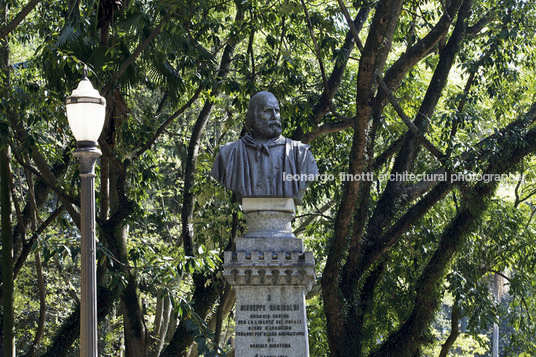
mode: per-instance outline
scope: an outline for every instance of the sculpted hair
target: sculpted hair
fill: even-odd
[[[260,104],[264,102],[264,98],[268,96],[276,97],[270,92],[266,91],[262,91],[257,93],[252,96],[249,102],[248,109],[246,116],[245,127],[246,131],[250,132],[252,128],[253,123],[255,120],[258,108]]]

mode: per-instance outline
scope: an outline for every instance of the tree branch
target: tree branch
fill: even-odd
[[[354,38],[350,30],[346,35],[345,40],[340,50],[343,54],[342,58],[338,58],[327,82],[327,88],[326,86],[313,110],[313,112],[309,120],[314,127],[312,131],[304,133],[300,125],[293,134],[291,138],[307,143],[311,142],[316,137],[329,133],[330,131],[317,130],[322,118],[331,110],[333,111],[332,101],[340,86],[350,56],[355,44]],[[356,31],[360,31],[363,27],[364,23],[369,15],[370,7],[360,9],[353,23]],[[344,127],[340,127],[337,131],[343,130],[349,128],[349,126]]]
[[[360,29],[357,28],[352,20],[346,7],[343,0],[337,0],[339,5],[348,25],[349,25],[351,35],[352,35],[355,43],[356,43],[359,50],[361,53],[364,50],[363,45],[360,40],[359,35]],[[367,15],[370,10],[370,9],[371,8],[367,7]]]
[[[389,159],[399,150],[402,143],[402,141],[403,137],[400,137],[390,144],[382,153],[375,157],[371,164],[370,170],[374,170],[386,164]]]
[[[43,222],[33,234],[29,240],[24,245],[21,253],[14,266],[13,280],[14,278],[14,281],[17,277],[32,249],[36,241],[39,236],[59,215],[65,208],[61,205],[55,209],[45,222]]]
[[[406,73],[415,65],[431,53],[440,40],[445,37],[451,24],[451,22],[459,8],[462,0],[452,0],[448,9],[429,32],[421,39],[417,41],[414,45],[407,49],[405,53],[400,56],[386,72],[384,76],[387,86],[393,90],[398,87]],[[378,98],[375,100],[381,102]],[[378,94],[384,94],[382,92]]]
[[[293,233],[297,236],[304,232],[307,226],[313,222],[317,217],[322,216],[324,215],[322,214],[334,206],[334,200],[330,200],[330,201],[317,210],[317,212],[311,214],[305,219],[301,222],[299,226],[295,229]]]
[[[33,145],[30,151],[32,155],[32,158],[40,173],[39,177],[53,190],[58,193],[58,196],[62,202],[66,210],[68,211],[76,226],[80,229],[80,214],[76,209],[71,200],[60,188],[61,187],[56,177],[48,165],[48,164],[35,145]],[[29,139],[29,134],[22,124],[12,112],[8,116],[12,124],[13,129],[16,134],[18,141],[22,143],[31,142]],[[23,165],[22,161],[20,165]]]
[[[300,0],[303,8],[306,19],[307,27],[309,31],[310,36],[314,46],[315,52],[319,65],[323,83],[325,90],[328,90],[327,81],[326,75],[322,59],[320,53],[318,44],[314,35],[312,24],[309,15],[307,8],[305,4],[304,0]]]
[[[125,62],[121,65],[116,73],[112,77],[106,86],[102,90],[103,93],[108,93],[109,91],[115,84],[123,74],[128,67],[133,63],[157,36],[161,31],[166,22],[170,19],[171,13],[167,13],[160,23],[148,37],[140,44],[138,46]]]
[[[74,342],[79,337],[80,331],[80,306],[78,303],[71,313],[63,322],[56,334],[52,339],[52,342],[47,351],[41,357],[53,357],[64,356],[66,351]],[[119,292],[118,289],[111,290],[101,285],[97,285],[97,313],[98,323],[102,322],[107,315],[111,312],[114,305],[119,296]]]
[[[500,9],[494,8],[488,12],[479,20],[473,25],[471,26],[467,29],[467,33],[472,34],[477,34],[492,21],[496,17],[497,11]]]
[[[376,79],[380,87],[399,116],[406,125],[415,136],[420,140],[424,147],[426,147],[430,153],[434,156],[441,162],[445,161],[445,155],[431,143],[404,112],[402,108],[396,99],[379,74],[376,74]]]
[[[363,246],[362,261],[358,271],[365,271],[382,257],[392,245],[396,243],[397,241],[408,228],[422,218],[431,207],[440,200],[453,188],[454,184],[448,176],[446,181],[436,182],[426,182],[422,181],[409,188],[406,192],[408,202],[416,196],[412,190],[417,190],[415,187],[422,183],[424,188],[417,189],[421,191],[432,188],[430,192],[420,200],[413,206],[400,218],[392,226],[386,226],[384,233],[373,242]],[[496,141],[494,145],[502,145],[509,140],[508,133],[523,130],[532,121],[532,117],[536,116],[536,103],[534,103],[527,113],[520,116],[520,118],[488,137],[481,140],[475,147],[480,150],[480,155],[485,163],[493,153],[493,148],[483,149],[491,146],[486,144],[492,141]],[[467,151],[460,155],[460,160],[467,160],[476,155],[473,151]],[[439,169],[431,174],[441,174],[443,169]]]
[[[31,0],[15,17],[12,21],[0,30],[0,39],[3,39],[17,27],[35,7],[35,6],[41,2],[41,0]]]
[[[200,85],[190,99],[178,110],[171,115],[168,119],[163,122],[155,132],[151,138],[139,149],[132,153],[127,156],[124,163],[127,166],[133,161],[140,157],[143,153],[151,147],[158,138],[170,124],[193,104],[200,94],[204,86]]]
[[[304,134],[300,137],[300,141],[304,143],[309,143],[315,138],[319,136],[324,135],[331,133],[338,132],[348,129],[352,127],[353,121],[351,120],[342,121],[326,123],[320,126],[315,128],[310,132]]]
[[[371,357],[388,356],[394,356],[393,351],[403,352],[396,356],[405,357],[413,356],[417,352],[423,338],[424,331],[432,319],[441,297],[439,283],[445,272],[446,267],[463,242],[465,237],[485,209],[487,198],[494,192],[496,183],[481,184],[465,199],[464,206],[443,232],[439,246],[426,266],[416,285],[416,296],[414,308],[411,315],[398,331],[389,336],[378,351],[371,354]],[[411,340],[408,336],[412,336]]]
[[[51,184],[43,174],[37,169],[30,165],[25,162],[24,159],[18,151],[13,150],[14,157],[21,166],[26,170],[27,170],[37,177],[43,182],[47,184],[50,189],[55,192],[58,196],[63,198],[66,201],[76,206],[80,206],[80,202],[75,198],[67,194],[59,187]],[[10,143],[11,148],[15,148],[15,145],[12,143]]]

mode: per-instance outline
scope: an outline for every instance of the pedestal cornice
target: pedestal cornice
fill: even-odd
[[[270,286],[279,285],[283,286],[294,285],[299,285],[304,287],[308,292],[311,288],[315,280],[315,272],[313,252],[283,252],[261,251],[253,251],[251,252],[225,252],[224,276],[231,285],[259,285]]]

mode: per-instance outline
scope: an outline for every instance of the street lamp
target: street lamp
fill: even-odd
[[[97,357],[98,353],[97,338],[97,307],[96,284],[96,247],[95,224],[95,198],[94,183],[96,175],[94,170],[96,161],[101,153],[97,146],[97,142],[103,127],[105,116],[105,100],[92,85],[85,72],[85,76],[70,96],[66,98],[66,110],[69,124],[77,142],[77,147],[73,153],[78,159],[80,163],[81,195],[81,275],[80,357]]]

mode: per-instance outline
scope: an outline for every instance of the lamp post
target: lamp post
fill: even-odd
[[[97,357],[98,353],[97,338],[97,307],[96,284],[96,247],[95,224],[95,193],[94,189],[95,173],[95,163],[101,152],[96,145],[103,127],[105,116],[105,100],[92,85],[86,75],[70,96],[66,98],[66,110],[69,124],[77,142],[77,147],[73,153],[78,159],[80,164],[81,196],[81,275],[80,357]]]

